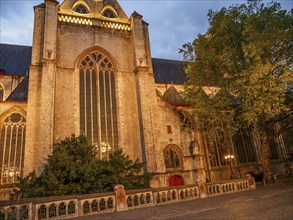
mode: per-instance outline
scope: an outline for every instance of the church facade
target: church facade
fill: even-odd
[[[151,57],[148,25],[136,11],[129,18],[116,0],[97,1],[93,0],[66,0],[60,3],[54,0],[45,0],[43,4],[34,7],[35,16],[32,47],[1,44],[0,103],[0,159],[1,167],[0,174],[1,186],[8,188],[15,183],[17,176],[23,176],[34,170],[41,172],[47,157],[52,151],[53,144],[73,134],[85,134],[89,142],[97,147],[100,158],[107,158],[111,151],[121,148],[133,159],[138,159],[145,163],[144,171],[157,172],[151,183],[152,188],[195,183],[197,178],[214,181],[229,179],[230,172],[234,172],[236,177],[242,177],[247,171],[261,172],[259,158],[259,139],[252,133],[244,132],[234,137],[228,135],[224,146],[212,146],[207,143],[203,130],[179,95],[186,77],[183,69],[185,64],[180,61],[157,59]],[[285,172],[288,166],[285,162],[292,153],[292,137],[281,138],[271,148],[276,172]],[[229,153],[236,156],[232,162],[225,160],[224,155]]]

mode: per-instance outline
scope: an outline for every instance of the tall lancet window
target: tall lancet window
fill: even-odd
[[[89,142],[97,147],[99,152],[99,159],[108,158],[109,152],[118,147],[118,140],[117,117],[115,91],[114,68],[109,59],[104,55],[98,52],[93,52],[86,56],[81,63],[80,68],[80,131],[86,135]]]
[[[1,121],[0,129],[0,169],[1,167],[0,178],[1,183],[0,185],[5,184],[9,184],[17,182],[17,177],[22,176],[23,162],[25,146],[26,121],[25,117],[19,113],[12,113],[5,118],[4,121]]]
[[[4,90],[1,84],[0,85],[0,101],[4,101]]]

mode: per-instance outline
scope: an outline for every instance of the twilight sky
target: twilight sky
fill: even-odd
[[[205,33],[208,27],[207,14],[209,9],[218,10],[225,6],[225,8],[233,4],[242,4],[245,0],[122,0],[118,1],[128,16],[130,16],[134,10],[143,15],[143,19],[150,24],[149,29],[152,57],[161,58],[182,60],[182,56],[177,51],[184,43],[193,41],[199,33]],[[0,42],[2,43],[32,46],[33,18],[34,14],[33,10],[33,6],[40,4],[44,0],[0,0]],[[289,10],[293,7],[293,0],[279,0],[283,8]],[[61,4],[63,0],[58,0]]]

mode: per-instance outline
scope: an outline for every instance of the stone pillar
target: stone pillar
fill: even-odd
[[[199,178],[197,179],[197,183],[199,190],[199,197],[202,198],[207,198],[206,186],[205,185],[204,181],[203,181]]]
[[[125,190],[123,185],[116,185],[114,188],[115,193],[116,207],[116,211],[122,211],[129,210],[127,203],[127,198]]]
[[[58,11],[59,3],[53,0],[45,0],[46,6],[45,26],[44,35],[43,51],[42,72],[41,90],[40,97],[40,115],[38,141],[38,170],[42,170],[43,163],[47,157],[51,152],[53,143],[54,119],[54,111],[55,89],[56,71],[57,73],[56,56],[57,33]]]
[[[256,189],[256,185],[254,177],[251,177],[253,176],[249,173],[246,173],[248,174],[245,174],[246,178],[248,179],[249,185],[250,190],[252,190]]]
[[[139,121],[141,144],[143,162],[145,163],[144,171],[158,171],[158,160],[156,150],[156,146],[158,146],[158,138],[159,132],[158,127],[154,118],[156,117],[157,109],[157,102],[155,90],[154,91],[155,85],[154,76],[150,56],[150,48],[149,44],[147,28],[147,24],[142,20],[142,16],[135,12],[131,15],[131,21],[133,37],[134,59],[135,72],[136,76],[136,85],[138,109]]]
[[[196,117],[194,118],[195,122],[195,130],[194,134],[196,142],[198,146],[198,154],[196,154],[196,160],[198,164],[197,170],[198,169],[196,178],[199,178],[206,181],[208,180],[210,181],[209,169],[210,169],[208,160],[207,159],[208,152],[207,151],[203,138],[203,129],[201,128],[199,119]]]

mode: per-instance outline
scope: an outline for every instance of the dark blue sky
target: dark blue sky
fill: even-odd
[[[240,4],[246,1],[240,0],[160,0],[121,0],[118,1],[128,16],[130,16],[134,10],[143,15],[143,19],[150,24],[149,29],[152,53],[152,57],[172,59],[177,59],[181,60],[182,56],[177,51],[184,43],[193,41],[199,33],[205,33],[208,27],[207,14],[209,9],[218,10],[225,6],[229,6],[233,4]],[[32,45],[33,18],[33,6],[40,4],[44,0],[0,0],[0,42],[5,43],[23,45]],[[292,0],[280,0],[283,8],[290,10],[293,6]],[[59,0],[60,3],[64,1]]]

